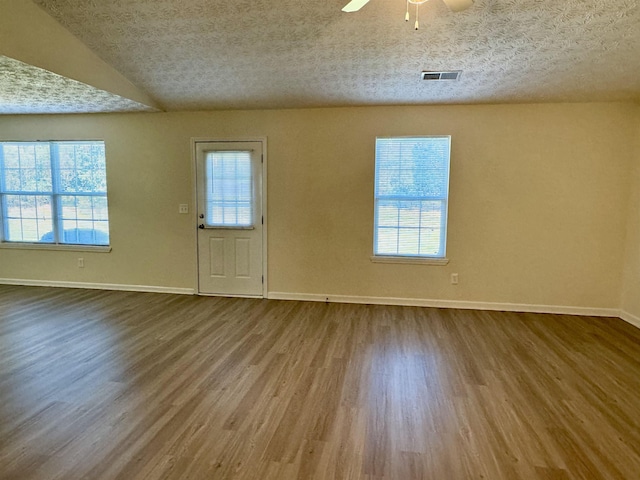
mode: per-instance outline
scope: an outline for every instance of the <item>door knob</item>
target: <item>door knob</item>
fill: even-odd
[[[199,218],[203,219],[204,218],[204,214],[201,213],[199,216]]]
[[[200,224],[198,227],[199,229],[203,229],[205,228],[204,224]]]

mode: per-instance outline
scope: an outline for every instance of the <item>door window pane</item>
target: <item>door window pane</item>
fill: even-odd
[[[206,213],[205,218],[208,226],[242,227],[249,227],[253,225],[253,197],[251,159],[251,151],[213,151],[207,153],[205,165],[205,179],[206,183],[205,196]]]

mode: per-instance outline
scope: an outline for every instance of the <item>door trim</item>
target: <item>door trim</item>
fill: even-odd
[[[262,227],[262,270],[263,274],[262,293],[261,298],[267,298],[268,286],[268,254],[267,241],[268,237],[267,180],[267,136],[260,137],[191,137],[191,153],[192,159],[191,163],[192,173],[192,205],[191,226],[194,236],[195,268],[194,289],[195,295],[208,296],[222,296],[201,293],[199,287],[198,241],[197,228],[198,216],[197,209],[197,153],[196,148],[198,143],[209,143],[260,142],[262,145],[262,179],[261,192],[263,224]],[[225,295],[229,296],[246,297],[246,295]]]

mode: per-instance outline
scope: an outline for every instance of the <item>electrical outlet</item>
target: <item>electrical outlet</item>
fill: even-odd
[[[458,273],[452,273],[451,276],[451,284],[454,285],[458,285],[459,281],[459,278]]]
[[[78,268],[84,268],[84,259],[82,258],[78,258],[77,264]]]
[[[187,214],[189,213],[189,209],[188,204],[179,204],[179,213],[182,214]]]

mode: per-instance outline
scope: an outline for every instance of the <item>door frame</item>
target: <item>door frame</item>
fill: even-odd
[[[196,295],[207,296],[220,296],[200,292],[199,283],[199,263],[197,226],[198,222],[197,177],[197,153],[196,148],[198,143],[226,143],[259,142],[262,144],[262,177],[261,194],[263,223],[262,228],[262,273],[264,280],[262,284],[262,298],[267,298],[268,288],[268,270],[267,241],[268,237],[267,232],[268,223],[267,212],[267,136],[260,137],[191,137],[192,175],[192,204],[191,227],[194,233],[195,263],[195,272],[194,291]],[[239,297],[243,297],[246,295],[234,295]]]

